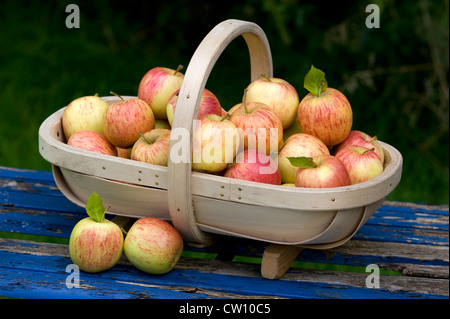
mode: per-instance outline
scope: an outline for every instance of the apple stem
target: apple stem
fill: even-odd
[[[373,136],[370,140],[370,142],[376,141],[377,140],[377,136]]]
[[[145,135],[140,132],[138,132],[138,135],[144,139],[147,143],[151,145],[152,144],[154,144],[149,140],[147,139]]]
[[[244,106],[245,114],[248,114],[249,113],[247,108],[246,101],[246,100],[248,89],[245,89],[244,92],[242,103]]]
[[[270,82],[271,82],[270,76],[269,78],[266,74],[261,74],[261,76]]]
[[[118,97],[123,101],[124,101],[123,97],[122,97],[116,93],[112,91],[110,91],[110,94],[112,94]]]
[[[320,84],[317,95],[318,98],[321,94],[322,92],[323,94],[322,89],[322,88],[326,85],[328,84],[324,81],[323,80]]]
[[[221,120],[219,121],[222,122],[228,118],[232,116],[228,113],[224,116],[223,116]]]
[[[95,96],[98,97],[100,95],[97,93],[95,93]]]
[[[179,72],[184,68],[183,65],[180,64],[175,71],[173,75],[175,75]]]
[[[372,149],[367,149],[361,154],[363,155],[370,151],[375,151],[375,148],[370,148]]]

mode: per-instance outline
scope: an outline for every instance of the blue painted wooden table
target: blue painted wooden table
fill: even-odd
[[[85,211],[67,200],[56,187],[51,173],[46,171],[33,171],[0,167],[0,297],[12,298],[150,298],[193,299],[216,298],[290,298],[334,298],[338,299],[363,298],[449,299],[449,206],[430,206],[412,203],[388,202],[377,211],[349,242],[339,247],[324,251],[306,249],[300,253],[289,271],[279,280],[269,280],[261,277],[261,257],[268,243],[220,236],[213,245],[207,248],[194,248],[186,245],[180,261],[172,271],[164,275],[152,275],[139,271],[128,262],[124,256],[114,268],[98,274],[76,273],[69,256],[68,241],[72,228],[78,221],[86,216]],[[253,311],[265,311],[259,304],[253,304]],[[184,311],[181,305],[176,311]]]

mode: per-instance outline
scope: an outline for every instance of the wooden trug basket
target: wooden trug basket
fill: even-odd
[[[279,278],[287,269],[302,247],[325,249],[335,247],[347,242],[383,203],[385,198],[398,184],[401,178],[402,156],[395,148],[380,141],[385,153],[385,167],[383,173],[370,181],[345,187],[322,189],[310,189],[270,185],[228,178],[221,176],[192,171],[190,161],[176,163],[169,159],[168,168],[87,151],[69,146],[65,142],[61,121],[64,107],[44,120],[39,130],[39,150],[44,159],[51,162],[56,183],[63,194],[74,203],[83,207],[93,190],[100,194],[105,205],[111,206],[108,213],[137,218],[151,216],[171,220],[186,241],[207,245],[213,240],[213,234],[219,234],[259,240],[272,243],[263,255],[262,273],[265,278]],[[268,41],[262,29],[254,23],[237,20],[226,20],[218,25],[206,36],[197,49],[188,65],[180,91],[172,127],[171,146],[182,143],[192,143],[192,134],[187,138],[181,139],[174,133],[177,127],[192,133],[193,120],[197,118],[199,102],[208,77],[219,56],[234,38],[243,35],[249,49],[251,68],[251,81],[258,79],[263,74],[273,77],[272,59]],[[120,101],[117,97],[103,97],[109,103]],[[128,95],[125,99],[134,98]]]

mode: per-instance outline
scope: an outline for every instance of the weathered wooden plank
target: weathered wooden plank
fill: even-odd
[[[96,286],[88,282],[103,280],[114,279],[131,286],[136,285],[140,287],[155,288],[161,288],[183,292],[196,293],[201,292],[207,296],[240,298],[263,297],[296,298],[412,298],[435,298],[441,296],[448,296],[448,280],[424,278],[413,278],[402,276],[380,276],[380,289],[370,289],[365,286],[368,274],[354,273],[345,273],[336,271],[301,269],[295,268],[287,272],[282,281],[267,281],[260,277],[259,265],[240,264],[227,261],[186,258],[181,258],[175,269],[170,274],[161,277],[149,275],[136,270],[123,257],[118,266],[107,272],[94,275],[82,273],[81,278],[87,278],[85,284]],[[20,269],[26,278],[26,271],[35,272],[45,272],[49,277],[48,272],[64,272],[65,267],[70,263],[67,246],[63,245],[39,243],[32,243],[14,240],[3,240],[3,245],[0,245],[0,274],[5,272],[5,268]],[[194,291],[188,287],[197,287],[198,289]]]
[[[397,261],[411,262],[414,261],[424,264],[433,264],[433,262],[439,265],[449,264],[449,248],[444,246],[415,244],[388,242],[375,242],[356,240],[352,240],[341,246],[327,251],[328,258],[335,254],[340,254],[346,257],[356,256],[358,258],[362,256],[369,256],[374,257],[381,261],[395,257]]]
[[[75,225],[76,221],[85,216],[85,210],[70,203],[64,198],[47,198],[46,202],[52,202],[55,210],[52,211],[51,208],[33,207],[42,205],[33,201],[29,201],[29,197],[19,194],[14,200],[14,207],[10,206],[0,206],[0,223],[6,223],[9,219],[26,224],[29,217],[32,221],[33,218],[39,222],[35,227],[43,226],[42,230],[44,234],[48,231],[45,227],[45,224],[52,225]],[[378,210],[361,229],[357,233],[353,239],[369,240],[374,241],[402,242],[439,245],[448,246],[448,229],[444,226],[440,228],[429,229],[426,223],[428,221],[415,222],[415,227],[401,227],[385,225],[379,225],[373,222],[372,219],[379,219],[382,212]],[[65,229],[59,229],[54,231],[68,238],[71,234]],[[23,225],[18,225],[18,229],[8,229],[8,231],[20,232],[21,230],[25,232],[27,228]],[[34,206],[30,208],[25,208],[15,207],[18,206]],[[43,195],[38,195],[42,202]],[[442,219],[448,218],[448,216],[442,216]],[[446,225],[444,221],[441,225]],[[29,229],[35,229],[39,229],[32,227]],[[58,221],[60,218],[65,220]],[[412,214],[410,218],[415,217]],[[13,222],[12,227],[15,227]]]
[[[282,280],[271,283],[261,278],[259,261],[267,244],[261,242],[220,236],[216,243],[206,248],[185,247],[185,251],[198,252],[217,256],[216,260],[182,257],[173,272],[163,278],[154,278],[136,270],[123,258],[110,274],[88,275],[82,292],[77,298],[97,298],[111,296],[122,298],[152,297],[159,298],[254,298],[371,298],[435,298],[448,297],[448,206],[430,206],[411,203],[389,202],[375,213],[351,241],[339,247],[323,251],[306,249],[299,256]],[[75,223],[85,216],[84,210],[70,203],[57,189],[50,172],[15,170],[0,167],[0,237],[11,233],[67,239]],[[70,261],[67,246],[0,238],[0,291],[9,289],[9,296],[36,298],[42,292],[41,298],[72,298],[75,293],[64,292],[60,295],[61,286],[67,276],[63,269]],[[368,274],[364,270],[368,264],[377,264],[382,272],[380,279],[380,289],[369,289],[364,286]],[[388,276],[386,270],[396,271],[404,276]],[[243,263],[231,261],[247,259],[251,261]],[[51,283],[57,277],[60,283]],[[20,275],[16,279],[16,269]],[[3,278],[10,280],[2,283]],[[20,284],[21,277],[25,284]]]
[[[51,236],[65,238],[69,238],[72,230],[76,223],[81,219],[88,216],[85,214],[56,211],[48,211],[11,207],[0,207],[0,231],[29,234],[43,236]]]
[[[33,170],[18,168],[0,166],[0,179],[6,178],[4,179],[21,180],[27,180],[27,181],[31,180],[45,182],[54,183],[54,179],[51,171],[39,170]]]
[[[403,227],[420,228],[440,230],[449,230],[449,219],[448,208],[444,210],[444,206],[440,206],[441,210],[431,205],[428,209],[422,207],[412,208],[410,205],[404,206],[395,205],[395,202],[388,202],[378,209],[377,214],[370,222],[371,223],[379,225],[385,225]],[[411,203],[401,203],[406,205]]]
[[[185,269],[176,268],[166,275],[158,276],[152,276],[141,272],[127,265],[119,265],[108,271],[93,275],[84,273],[80,273],[81,288],[66,289],[65,282],[68,275],[64,270],[71,260],[55,256],[18,255],[14,253],[1,253],[0,254],[0,279],[1,285],[0,294],[9,297],[14,297],[21,291],[20,295],[32,298],[38,297],[42,298],[85,297],[128,298],[132,296],[156,298],[186,298],[197,297],[206,298],[208,294],[197,295],[197,292],[213,291],[218,296],[224,297],[230,294],[234,297],[241,296],[248,296],[291,298],[436,298],[440,296],[399,290],[392,291],[385,289],[370,289],[351,286],[340,283],[334,283],[328,279],[325,283],[316,279],[311,281],[299,279],[295,281],[282,280],[278,281],[268,281],[262,278],[245,276],[228,275]]]

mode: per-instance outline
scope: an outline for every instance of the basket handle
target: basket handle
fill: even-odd
[[[226,20],[213,28],[202,41],[196,50],[186,70],[183,82],[181,86],[175,111],[170,142],[170,153],[168,165],[168,205],[171,218],[174,225],[185,239],[194,243],[209,244],[212,239],[211,235],[200,230],[196,223],[191,191],[191,181],[193,133],[193,119],[197,118],[200,100],[208,78],[213,67],[221,54],[231,41],[241,35],[243,36],[249,49],[251,68],[251,82],[257,79],[263,74],[273,77],[272,58],[268,41],[266,36],[262,29],[254,23],[238,20]],[[186,153],[178,157],[180,151]]]

